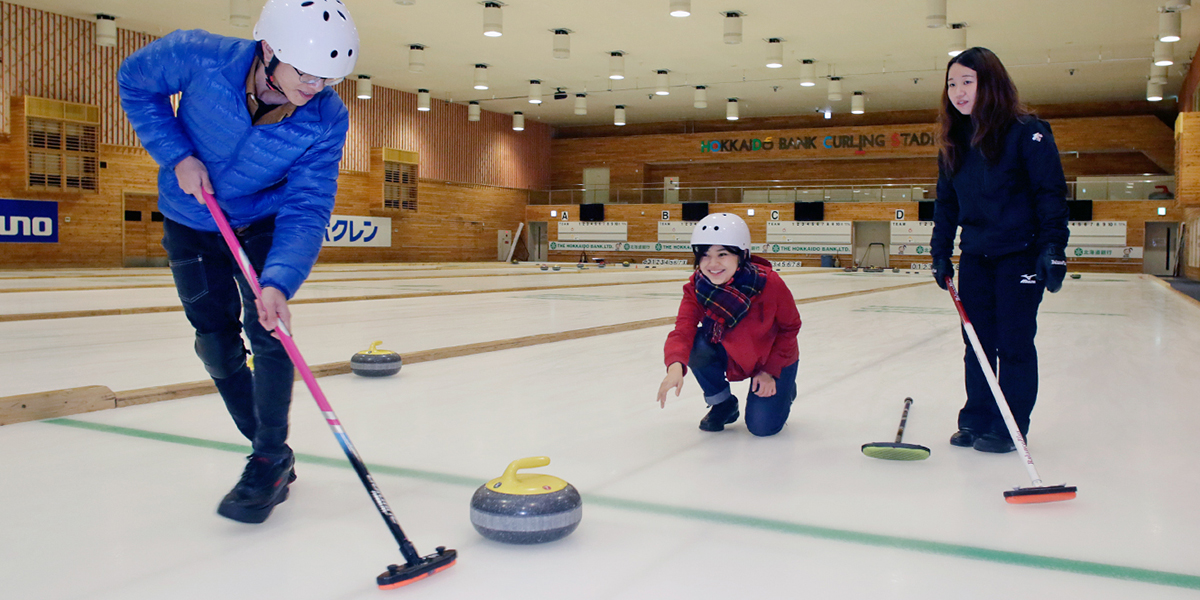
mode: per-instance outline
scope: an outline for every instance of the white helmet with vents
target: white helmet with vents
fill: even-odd
[[[743,219],[733,213],[715,213],[707,216],[697,223],[692,233],[691,242],[692,247],[700,245],[720,245],[741,250],[748,259],[750,252],[750,234],[748,226]]]
[[[354,22],[348,10],[341,0],[267,0],[254,30],[254,39],[265,41],[270,45],[279,61],[290,64],[303,73],[329,79],[341,79],[353,72],[359,53],[359,38]]]

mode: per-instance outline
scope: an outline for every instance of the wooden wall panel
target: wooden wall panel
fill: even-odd
[[[920,173],[936,173],[936,146],[907,144],[903,134],[933,134],[936,125],[930,123],[919,124],[752,131],[716,134],[700,133],[553,140],[551,185],[558,190],[581,185],[583,168],[608,167],[611,185],[638,186],[648,183],[661,184],[661,178],[650,179],[668,167],[689,165],[688,169],[713,172],[724,181],[783,179],[772,172],[806,174],[823,179],[845,167],[847,175],[834,178],[848,180],[863,176],[864,170],[873,176],[888,177],[900,170],[903,164],[927,164],[919,169]],[[1152,172],[1174,173],[1174,142],[1171,129],[1154,115],[1054,119],[1050,121],[1061,152],[1079,152],[1082,158],[1063,156],[1067,164],[1079,159],[1076,173],[1089,175],[1143,173],[1148,165],[1154,165]],[[813,137],[817,141],[814,148],[724,152],[701,152],[702,141],[772,139]],[[825,148],[825,136],[867,136],[883,140],[884,146]],[[1141,156],[1134,161],[1100,157],[1109,153]],[[855,160],[866,160],[874,167],[848,167]],[[831,161],[822,167],[802,164],[817,161]],[[769,161],[765,166],[751,163]]]

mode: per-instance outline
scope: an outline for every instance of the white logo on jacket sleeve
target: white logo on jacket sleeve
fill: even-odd
[[[1040,133],[1034,133],[1032,137],[1033,141],[1038,142],[1040,142],[1043,138],[1042,134]]]
[[[1035,274],[1022,274],[1020,284],[1035,284],[1037,283]]]

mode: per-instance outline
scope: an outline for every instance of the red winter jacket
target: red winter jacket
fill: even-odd
[[[797,337],[801,321],[793,296],[778,274],[774,272],[769,261],[757,256],[751,256],[752,261],[766,268],[768,275],[763,291],[752,299],[749,311],[733,328],[725,331],[722,342],[728,356],[726,376],[730,382],[745,380],[763,371],[778,379],[783,368],[798,360],[799,356]],[[697,271],[683,287],[683,296],[676,320],[675,328],[668,336],[665,346],[665,364],[682,363],[685,372],[698,328],[704,317],[704,308],[696,299],[694,278],[701,276]]]

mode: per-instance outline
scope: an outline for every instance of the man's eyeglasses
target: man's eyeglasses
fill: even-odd
[[[292,66],[293,69],[297,74],[301,83],[309,85],[314,85],[321,84],[325,86],[332,86],[336,85],[344,80],[344,77],[332,78],[324,78],[307,74]]]

